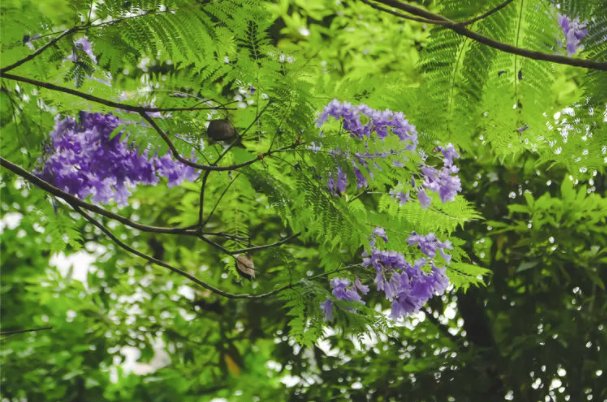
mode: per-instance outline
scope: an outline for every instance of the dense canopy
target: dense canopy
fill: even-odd
[[[275,0],[5,0],[0,3],[0,211],[1,266],[0,277],[0,391],[3,401],[498,401],[607,401],[607,176],[607,2],[603,0]]]

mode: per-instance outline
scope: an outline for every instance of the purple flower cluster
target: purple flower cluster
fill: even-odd
[[[402,141],[408,142],[404,149],[414,151],[417,146],[417,133],[415,127],[408,122],[402,113],[388,110],[381,111],[373,109],[366,105],[355,106],[349,103],[332,100],[324,109],[317,121],[317,126],[322,126],[330,116],[342,121],[344,129],[354,138],[361,140],[370,138],[374,132],[381,141],[390,134],[394,134]],[[351,159],[348,155],[342,155],[351,160],[352,170],[356,179],[358,189],[368,187],[368,178],[362,171],[366,171],[368,176],[372,176],[369,167],[369,162],[375,158],[384,158],[390,155],[396,155],[395,151],[389,152],[373,152],[355,153]],[[338,182],[331,175],[328,180],[328,187],[333,194],[340,194],[344,192],[347,181],[342,179],[343,190],[339,189]],[[335,150],[331,152],[335,156],[343,154]],[[341,168],[338,173],[345,176]],[[316,145],[313,149],[320,150]]]
[[[431,202],[431,198],[427,195],[426,190],[438,193],[440,198],[443,203],[454,199],[458,192],[461,191],[461,181],[457,174],[459,170],[454,164],[454,159],[458,158],[459,156],[452,144],[448,144],[447,147],[438,147],[443,156],[443,166],[440,170],[426,165],[421,168],[422,174],[422,188],[418,192],[418,199],[423,207],[428,207]]]
[[[110,138],[111,133],[120,125],[119,119],[110,114],[89,113],[81,112],[79,122],[69,117],[62,120],[57,120],[55,128],[51,135],[51,143],[48,147],[44,166],[39,176],[65,191],[84,199],[90,195],[95,202],[107,203],[113,199],[119,204],[126,204],[130,192],[129,188],[137,184],[157,184],[160,177],[167,177],[169,186],[174,186],[185,180],[194,180],[198,175],[197,170],[172,159],[169,155],[149,157],[147,150],[140,154],[125,141],[120,134]]]
[[[332,290],[332,294],[338,299],[348,301],[362,301],[361,297],[359,292],[366,296],[369,290],[368,286],[363,285],[358,278],[357,278],[352,286],[350,281],[346,279],[333,278],[330,283]]]
[[[408,240],[408,244],[418,246],[425,257],[419,259],[412,265],[408,262],[403,254],[393,251],[381,250],[375,247],[376,238],[380,238],[387,242],[387,237],[383,228],[375,228],[370,242],[371,246],[371,252],[364,255],[363,266],[375,268],[375,282],[377,290],[383,292],[387,300],[391,301],[391,315],[394,320],[418,312],[428,300],[435,295],[442,295],[449,285],[449,281],[445,273],[445,268],[438,268],[433,262],[437,249],[448,264],[451,257],[445,253],[445,249],[450,249],[451,245],[449,241],[442,242],[432,233],[424,236],[413,233]],[[363,302],[360,293],[365,294],[370,290],[357,279],[353,285],[346,279],[335,278],[331,281],[332,293],[336,299]],[[333,317],[333,302],[329,298],[320,305],[327,321],[331,321]],[[430,273],[422,270],[426,264],[430,264],[431,268]]]
[[[97,62],[96,57],[92,50],[92,46],[89,40],[85,37],[84,37],[74,41],[74,47],[82,51],[95,63]],[[74,50],[71,55],[67,59],[73,62],[78,61],[78,55]]]
[[[394,134],[401,140],[406,142],[405,151],[415,151],[417,147],[417,133],[415,127],[407,121],[402,113],[398,113],[388,110],[381,111],[373,109],[366,105],[355,106],[349,103],[333,100],[325,107],[317,121],[319,128],[331,117],[341,121],[345,130],[354,138],[362,140],[371,138],[374,132],[378,138],[383,140],[390,134]],[[442,154],[443,167],[439,169],[425,164],[421,166],[421,184],[416,189],[418,200],[423,207],[428,207],[432,201],[427,192],[434,192],[438,194],[442,202],[452,201],[461,189],[461,181],[457,175],[458,169],[454,162],[459,156],[453,145],[449,144],[445,147],[436,147]],[[342,158],[349,161],[358,189],[367,187],[373,176],[370,165],[380,166],[373,159],[393,157],[399,154],[398,150],[357,152],[353,154],[339,150],[335,149],[328,152],[333,156]],[[348,178],[343,167],[339,167],[336,174],[330,174],[326,182],[330,192],[335,195],[344,194],[348,185]],[[389,193],[403,205],[411,198],[409,192],[392,189]],[[314,143],[308,148],[316,152],[321,150],[320,146]],[[398,167],[403,167],[402,160],[394,159],[393,164]],[[411,185],[415,187],[415,182]]]
[[[572,19],[565,15],[559,14],[558,19],[559,24],[565,36],[566,40],[566,45],[567,51],[570,56],[577,52],[580,47],[580,42],[588,33],[585,23],[580,22],[578,18]]]
[[[404,141],[410,141],[406,149],[415,150],[417,143],[417,133],[415,127],[408,122],[402,113],[388,110],[381,111],[373,109],[366,105],[355,106],[347,102],[340,102],[334,99],[325,107],[317,122],[318,127],[322,126],[330,116],[338,120],[342,120],[344,129],[354,137],[361,139],[365,137],[370,137],[373,132],[381,139],[386,138],[390,132],[397,136]]]
[[[336,176],[331,175],[328,180],[327,185],[331,193],[337,195],[345,193],[347,185],[347,176],[340,167],[338,167]]]
[[[452,260],[450,255],[446,254],[445,250],[453,249],[452,248],[451,242],[447,240],[443,242],[439,240],[434,234],[435,233],[430,233],[426,235],[419,235],[414,232],[409,236],[408,241],[409,246],[418,246],[422,253],[431,258],[434,258],[437,250],[438,250],[443,259],[448,263]]]

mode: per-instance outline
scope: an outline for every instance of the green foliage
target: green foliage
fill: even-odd
[[[516,400],[605,399],[606,340],[603,326],[606,321],[607,207],[605,195],[607,74],[506,54],[443,28],[409,21],[373,9],[363,2],[307,1],[205,0],[6,0],[0,3],[2,68],[38,51],[67,29],[75,29],[10,73],[123,104],[193,110],[150,113],[181,155],[207,165],[227,166],[254,161],[241,169],[209,173],[201,196],[202,179],[170,188],[166,182],[134,189],[127,206],[105,205],[108,210],[148,226],[194,227],[203,215],[205,237],[144,232],[95,214],[122,243],[178,267],[218,288],[234,294],[277,292],[266,298],[225,299],[122,249],[62,201],[3,169],[1,178],[2,310],[1,331],[40,328],[33,332],[0,336],[1,387],[6,400],[126,401],[277,400],[495,400],[508,395]],[[320,109],[332,98],[405,112],[419,132],[420,147],[432,164],[436,145],[452,142],[459,148],[463,192],[447,204],[435,198],[426,210],[414,201],[400,205],[388,190],[411,191],[421,157],[413,154],[403,169],[395,169],[391,158],[377,160],[370,168],[374,187],[335,196],[327,190],[326,179],[340,167],[353,179],[349,161],[325,151],[381,152],[403,146],[395,140],[362,142],[345,134],[337,122],[327,122],[321,135],[315,121]],[[453,242],[449,291],[401,323],[388,318],[390,304],[373,290],[362,303],[335,301],[335,321],[327,324],[319,305],[331,295],[327,282],[334,277],[360,278],[372,285],[376,273],[359,265],[373,229],[379,225],[388,233],[387,248],[415,259],[416,254],[405,242],[410,232],[431,233]],[[139,114],[48,88],[4,78],[0,82],[0,156],[37,173],[56,120],[83,111],[115,114],[123,123],[114,133],[149,155],[169,153],[168,145]],[[565,54],[556,15],[560,12],[587,22],[589,33],[576,57],[603,61],[607,59],[605,1],[516,1],[467,27],[504,43],[552,54]],[[415,3],[462,22],[492,9],[502,1],[438,0]],[[209,120],[228,118],[242,136],[241,145],[229,148],[206,137]],[[257,277],[251,281],[239,277],[234,258],[224,250],[250,249]],[[73,42],[86,37],[91,43],[96,62]],[[321,144],[324,153],[309,148]]]

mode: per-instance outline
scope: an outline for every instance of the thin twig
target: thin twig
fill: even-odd
[[[286,243],[291,240],[299,236],[300,234],[301,233],[296,233],[281,240],[274,243],[263,245],[257,246],[253,246],[236,250],[229,251],[233,254],[237,254],[246,253],[254,251],[257,251],[273,247],[276,247]]]
[[[455,21],[450,20],[442,15],[436,14],[410,4],[395,0],[374,0],[375,2],[404,11],[419,17],[427,19],[427,23],[438,25],[490,47],[500,50],[504,52],[517,55],[531,59],[551,62],[553,63],[585,68],[589,69],[607,71],[607,62],[603,62],[574,58],[521,48],[495,40],[468,29],[463,25]]]
[[[204,201],[204,200],[207,181],[211,171],[205,171],[201,182],[201,186],[199,200],[199,206],[198,225],[201,229],[203,226]]]
[[[49,330],[53,328],[52,326],[48,326],[44,327],[32,328],[26,329],[8,330],[4,331],[0,331],[0,336],[7,336],[25,333],[42,331],[47,330]]]
[[[101,98],[74,89],[57,85],[50,83],[12,74],[5,73],[0,70],[0,78],[4,78],[33,85],[55,91],[66,93],[75,96],[110,107],[139,113],[144,112],[173,112],[178,111],[183,112],[188,111],[211,110],[219,109],[222,107],[173,107],[167,108],[149,107],[130,105]]]
[[[204,227],[203,221],[204,205],[204,198],[206,189],[205,189],[208,178],[211,171],[207,170],[204,174],[202,180],[200,192],[199,203],[199,212],[198,223],[200,228]],[[212,165],[216,166],[223,158],[238,142],[240,138],[237,134],[237,138],[225,149],[218,157]],[[244,131],[242,135],[243,137],[247,131],[251,128],[268,107],[271,102],[270,100],[260,113],[256,114],[255,119],[251,123]],[[214,211],[217,205],[213,208],[213,212]],[[233,180],[228,186],[228,187],[232,184]]]
[[[430,19],[416,17],[408,14],[401,13],[397,11],[383,7],[374,3],[369,0],[361,0],[361,2],[365,3],[373,8],[378,10],[398,17],[404,19],[416,22],[433,24],[436,23],[441,23],[443,22],[432,20],[428,20]]]
[[[225,195],[231,186],[236,180],[240,175],[240,173],[236,174],[238,175],[235,175],[224,189],[220,195],[218,199],[205,220],[200,224],[200,229],[204,228],[211,218],[222,199]]]
[[[109,211],[96,205],[83,201],[76,197],[58,188],[21,167],[1,157],[0,158],[0,165],[47,192],[70,203],[78,206],[87,210],[117,221],[133,228],[147,232],[174,234],[198,235],[197,231],[185,228],[159,227],[146,225],[135,222],[121,215]]]
[[[73,28],[66,30],[43,46],[42,46],[32,53],[8,66],[4,67],[0,69],[0,74],[7,72],[33,59],[42,53],[47,49],[56,44],[59,40],[68,35],[73,33],[78,29],[74,26]]]
[[[128,252],[147,260],[154,264],[169,270],[181,276],[186,278],[197,285],[218,295],[228,298],[235,299],[242,298],[249,299],[258,297],[257,295],[245,294],[236,294],[224,291],[209,284],[199,279],[193,275],[162,260],[155,258],[137,250],[118,239],[112,232],[101,223],[74,204],[70,204],[74,209],[77,212],[89,222],[98,228],[114,243]]]
[[[172,155],[181,162],[189,166],[200,170],[221,171],[227,171],[236,170],[240,168],[248,166],[274,153],[297,147],[300,144],[297,142],[289,146],[280,149],[259,154],[257,157],[248,161],[237,164],[227,166],[205,165],[199,164],[183,157],[169,138],[168,134],[161,129],[152,117],[151,117],[144,111],[139,111],[139,114],[152,126],[167,145]]]
[[[153,233],[176,234],[199,237],[204,236],[213,236],[239,240],[239,237],[231,234],[220,232],[201,232],[197,225],[193,227],[184,228],[174,227],[162,227],[146,225],[133,221],[128,218],[82,200],[56,187],[50,183],[38,177],[20,166],[0,157],[0,166],[9,170],[36,186],[50,194],[62,199],[72,206],[76,206],[117,221],[125,225],[141,231]],[[204,241],[220,249],[230,256],[238,253],[238,251],[231,251],[222,247],[216,243],[205,238]],[[258,249],[271,247],[276,243],[270,245],[256,246]]]
[[[512,3],[513,0],[506,0],[493,8],[482,14],[469,20],[465,21],[459,23],[460,25],[465,26],[472,24],[478,21],[486,18],[499,11],[511,3]]]

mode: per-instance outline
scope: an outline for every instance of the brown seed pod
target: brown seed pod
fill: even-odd
[[[216,119],[210,121],[207,132],[209,139],[216,141],[230,141],[235,139],[238,135],[235,129],[231,123],[226,119]]]
[[[241,255],[236,256],[236,263],[237,273],[244,278],[251,280],[255,278],[255,269],[252,257],[249,255]]]

